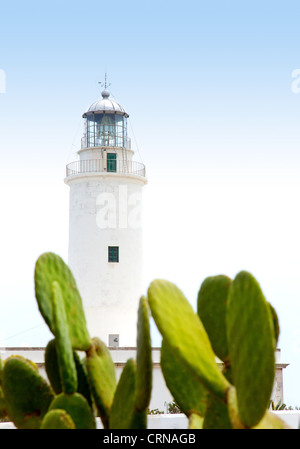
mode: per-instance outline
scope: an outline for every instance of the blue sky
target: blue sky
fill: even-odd
[[[300,67],[299,3],[295,1],[163,1],[113,1],[16,2],[0,5],[0,69],[6,74],[5,93],[0,93],[0,143],[2,162],[0,166],[0,197],[2,209],[0,241],[1,295],[0,346],[34,345],[43,346],[50,337],[37,310],[33,290],[33,272],[35,260],[44,251],[54,251],[67,259],[68,225],[68,188],[63,182],[65,165],[76,158],[81,136],[82,114],[87,106],[100,96],[101,85],[106,70],[112,94],[130,114],[129,130],[138,161],[146,164],[149,182],[144,191],[145,289],[153,278],[162,277],[178,283],[194,306],[200,284],[206,276],[223,273],[232,277],[243,268],[249,271],[258,279],[267,298],[277,310],[281,326],[280,346],[283,360],[291,365],[284,371],[284,397],[287,405],[300,406],[299,374],[300,370],[300,282],[299,143],[300,95],[292,91],[292,71]]]

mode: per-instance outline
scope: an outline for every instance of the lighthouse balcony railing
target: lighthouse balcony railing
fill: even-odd
[[[66,176],[69,177],[69,176],[87,173],[114,173],[135,175],[145,177],[146,175],[145,165],[139,162],[135,161],[122,160],[96,159],[91,159],[89,160],[80,160],[69,163],[66,167]]]

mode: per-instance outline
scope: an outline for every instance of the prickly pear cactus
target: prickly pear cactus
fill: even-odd
[[[62,297],[64,302],[67,320],[69,335],[73,349],[81,350],[85,351],[90,345],[90,338],[83,309],[82,302],[75,280],[69,268],[65,263],[58,255],[49,252],[41,255],[36,262],[34,279],[35,281],[35,292],[38,305],[40,311],[53,334],[55,335],[52,298],[52,283],[57,282],[60,286]]]
[[[152,361],[151,346],[150,323],[150,315],[148,303],[146,298],[142,296],[139,303],[137,322],[137,345],[136,368],[136,381],[135,404],[135,416],[132,424],[134,428],[147,428],[147,412],[151,397],[152,385]]]
[[[6,418],[7,416],[5,401],[4,394],[2,389],[0,386],[0,419]]]
[[[193,414],[197,414],[202,417],[204,416],[207,402],[207,390],[201,382],[200,383],[196,377],[191,376],[187,368],[175,354],[170,347],[166,340],[163,339],[161,349],[161,368],[167,385],[175,401],[188,418]]]
[[[2,375],[3,365],[1,357],[0,358],[0,419],[2,419],[6,417],[7,416],[6,409],[4,394],[2,389],[1,382]]]
[[[48,342],[45,352],[45,368],[47,376],[56,395],[63,392],[59,363],[57,355],[56,342],[57,340],[53,339]],[[76,351],[73,351],[73,355],[77,374],[77,392],[82,394],[87,400],[91,407],[93,407],[93,400],[90,389],[89,380],[88,381],[84,357],[82,360]]]
[[[61,258],[53,253],[45,253],[40,256],[35,265],[35,289],[38,306],[42,315],[54,336],[47,346],[45,353],[45,365],[49,383],[39,373],[35,364],[19,356],[13,356],[0,363],[0,416],[8,416],[18,428],[63,429],[96,429],[96,415],[100,416],[104,429],[135,429],[147,427],[147,410],[151,399],[152,381],[152,362],[149,318],[151,314],[162,336],[161,367],[167,385],[176,402],[188,417],[190,429],[202,428],[207,429],[226,428],[241,429],[288,428],[284,422],[267,410],[274,380],[275,362],[274,355],[279,334],[279,326],[277,314],[271,304],[267,302],[258,283],[250,273],[242,271],[232,280],[223,275],[206,278],[199,288],[196,313],[177,285],[165,280],[154,280],[150,285],[146,297],[141,296],[137,313],[137,358],[128,360],[118,381],[110,351],[98,337],[91,338],[88,332],[80,295],[71,271]]]
[[[218,275],[220,276],[209,277],[205,279],[201,285],[198,295],[197,310],[199,316],[206,330],[213,348],[214,352],[219,359],[226,363],[229,359],[228,345],[227,340],[227,331],[226,320],[227,302],[228,294],[231,283],[231,279],[224,275]]]
[[[238,407],[241,420],[246,427],[252,427],[258,424],[263,417],[268,407],[273,386],[275,370],[275,332],[270,308],[262,292],[258,283],[250,273],[242,271],[235,277],[229,290],[227,312],[227,331],[229,351],[232,370],[233,382],[236,388]]]
[[[114,398],[109,419],[109,429],[131,429],[135,408],[136,375],[136,365],[134,359],[129,359],[126,364],[121,374]]]
[[[198,293],[197,304],[197,312],[207,332],[216,356],[225,363],[222,372],[228,381],[232,383],[231,375],[229,349],[228,348],[226,319],[227,315],[227,305],[228,295],[232,280],[228,277],[224,275],[217,275],[205,279],[201,285]],[[213,396],[212,394],[208,393],[206,398],[207,402],[203,424],[203,428],[208,429],[231,429],[232,427],[230,420],[226,403]]]
[[[203,429],[232,429],[232,425],[229,414],[228,407],[226,402],[220,400],[208,392],[206,397],[207,403],[204,416],[203,425]],[[232,374],[230,366],[227,361],[227,365],[224,365],[222,369],[222,373],[232,385]]]
[[[145,297],[141,297],[139,303],[137,325],[137,353],[136,360],[130,359],[127,362],[121,374],[114,397],[109,418],[109,428],[114,429],[142,429],[147,427],[147,410],[150,402],[152,386],[152,367],[151,344],[149,316],[149,310],[147,301]]]
[[[193,310],[190,304],[178,287],[170,282],[163,280],[155,280],[150,285],[148,292],[148,300],[152,315],[159,330],[175,355],[198,380],[200,382],[215,395],[220,398],[225,400],[227,390],[230,385],[226,378],[221,374],[216,362],[214,353],[206,331],[199,317]]]
[[[251,274],[243,271],[232,280],[225,275],[209,277],[202,282],[198,295],[196,314],[178,287],[166,280],[156,280],[151,283],[148,292],[148,300],[152,316],[163,338],[161,357],[161,364],[166,383],[183,412],[189,417],[189,428],[232,428],[236,429],[257,428],[287,428],[286,423],[268,412],[268,407],[274,379],[275,367],[275,351],[279,333],[278,319],[274,308],[266,301],[258,283]],[[224,365],[220,370],[216,363],[218,358]]]
[[[77,391],[77,384],[78,386],[76,369],[71,342],[69,336],[65,307],[60,286],[56,281],[52,281],[52,293],[53,315],[53,326],[56,339],[56,349],[61,382],[62,384],[62,390],[67,394],[71,394]]]
[[[43,419],[41,426],[41,429],[52,429],[56,430],[61,429],[76,429],[74,422],[71,417],[65,410],[59,409],[55,409],[47,412]]]
[[[92,409],[96,408],[95,407],[94,400],[92,395],[86,367],[86,357],[81,358],[78,353],[74,350],[73,354],[76,368],[78,385],[77,388],[77,392],[84,396]]]
[[[42,420],[47,411],[50,404],[54,397],[54,393],[46,381],[39,373],[36,365],[30,361],[19,356],[12,356],[5,360],[2,375],[2,387],[5,399],[6,411],[9,418],[13,421],[17,428],[24,429],[35,429],[40,428]]]
[[[64,410],[71,418],[75,425],[76,429],[96,429],[96,423],[95,418],[91,409],[86,399],[80,394],[75,392],[76,393],[70,394],[62,393],[56,396],[51,403],[49,407],[49,411],[53,410],[58,409]]]
[[[108,428],[109,416],[117,385],[116,374],[114,364],[109,351],[105,344],[99,338],[94,337],[91,345],[86,353],[86,367],[88,379],[98,412],[103,424],[104,428]]]
[[[276,311],[273,306],[269,303],[268,304],[268,305],[270,309],[272,319],[273,323],[274,330],[275,336],[275,348],[278,342],[280,331],[279,322],[278,317]]]
[[[45,362],[45,368],[47,376],[55,393],[58,394],[62,392],[61,376],[60,376],[58,359],[57,356],[56,343],[55,339],[51,339],[48,343],[45,350],[45,354],[44,358]]]

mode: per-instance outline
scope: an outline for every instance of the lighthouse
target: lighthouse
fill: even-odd
[[[68,263],[76,280],[82,299],[90,335],[99,337],[110,347],[136,347],[138,302],[143,293],[142,274],[142,189],[147,182],[145,168],[142,163],[133,160],[134,152],[131,148],[131,141],[127,133],[128,114],[120,104],[111,98],[106,82],[100,98],[89,106],[83,114],[84,124],[84,131],[77,160],[67,164],[65,182],[69,187],[69,240]]]

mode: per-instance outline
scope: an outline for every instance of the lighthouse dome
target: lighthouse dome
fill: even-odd
[[[114,100],[110,99],[110,93],[107,89],[103,90],[101,94],[102,98],[98,100],[91,104],[83,115],[83,117],[85,117],[91,113],[116,113],[120,115],[124,115],[128,118],[128,115],[124,109],[119,103]]]

